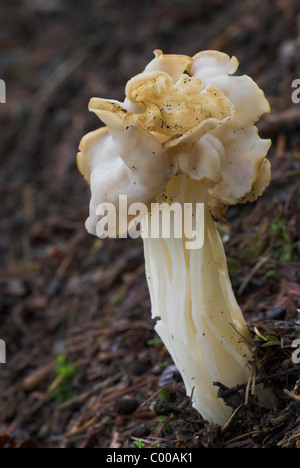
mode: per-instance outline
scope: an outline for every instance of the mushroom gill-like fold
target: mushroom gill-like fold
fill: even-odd
[[[201,82],[197,77],[191,77],[183,74],[175,85],[170,75],[163,72],[152,72],[150,73],[143,73],[133,78],[127,83],[126,90],[127,101],[139,106],[140,112],[131,112],[120,102],[95,98],[91,100],[90,108],[105,122],[104,116],[110,114],[117,115],[123,122],[124,128],[136,124],[153,134],[163,136],[161,140],[166,148],[174,146],[180,142],[198,139],[204,134],[218,126],[222,122],[226,121],[231,118],[233,111],[231,103],[219,89],[212,85],[202,91]]]
[[[154,50],[155,57],[146,67],[143,73],[160,72],[164,72],[168,74],[176,84],[180,77],[184,73],[188,66],[193,60],[191,57],[183,55],[163,54],[162,50]]]
[[[257,200],[258,197],[262,196],[265,189],[269,184],[271,176],[271,164],[268,159],[264,159],[261,165],[254,182],[251,189],[244,197],[240,202],[241,203],[253,202]]]
[[[227,123],[207,133],[201,138],[193,143],[179,144],[174,150],[174,160],[180,173],[186,174],[192,179],[208,187],[209,198],[208,203],[211,212],[215,219],[223,219],[229,206],[238,203],[244,203],[248,201],[255,201],[269,184],[271,175],[270,162],[265,158],[270,146],[270,140],[264,140],[259,137],[257,128],[253,125],[243,129],[232,129]]]
[[[240,202],[251,190],[257,178],[266,155],[270,146],[270,141],[261,139],[258,134],[257,128],[253,126],[248,127],[244,129],[235,130],[227,129],[225,125],[224,128],[211,133],[222,142],[224,148],[224,152],[221,159],[222,173],[222,179],[210,190],[210,194],[230,205]],[[265,176],[264,187],[269,186],[270,178],[270,173]]]
[[[239,64],[238,60],[234,57],[231,58],[226,54],[216,51],[204,51],[195,55],[192,62],[188,65],[188,69],[191,74],[200,78],[204,89],[212,84],[222,91],[232,103],[235,109],[234,115],[230,123],[234,127],[242,128],[245,126],[252,125],[259,120],[260,116],[266,113],[270,112],[270,106],[263,92],[253,80],[248,75],[240,76],[232,76],[236,71]]]
[[[161,193],[169,177],[170,170],[168,156],[156,138],[137,125],[130,126],[124,131],[120,129],[120,124],[118,117],[109,115],[101,117],[108,122],[108,126],[85,136],[82,140],[80,146],[80,151],[77,158],[79,170],[90,185],[91,190],[90,215],[86,222],[86,227],[89,233],[96,235],[98,219],[97,210],[100,204],[109,203],[114,205],[118,214],[119,200],[119,194],[127,196],[129,205],[137,201],[149,205],[154,197]],[[118,235],[127,232],[128,224],[118,226]]]
[[[195,143],[182,143],[174,148],[172,148],[173,158],[176,170],[180,173],[186,175],[193,180],[200,182],[208,187],[214,187],[222,177],[222,169],[221,162],[223,146],[221,144],[219,148],[217,148],[213,145],[209,133]]]

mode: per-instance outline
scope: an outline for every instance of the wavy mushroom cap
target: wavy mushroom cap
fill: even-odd
[[[168,185],[175,175],[184,174],[208,189],[208,204],[214,217],[219,218],[223,217],[229,205],[254,200],[261,195],[270,182],[270,163],[266,158],[271,142],[260,138],[255,124],[263,114],[271,110],[263,93],[249,76],[231,76],[237,71],[238,60],[216,51],[201,52],[193,57],[178,55],[167,55],[155,50],[155,57],[147,66],[144,72],[134,77],[127,83],[124,102],[94,98],[90,102],[90,108],[108,127],[89,134],[82,140],[78,157],[78,167],[91,187],[90,215],[87,221],[87,230],[96,235],[97,205],[108,202],[118,207],[118,195],[127,195],[129,204],[136,202],[148,204],[158,199],[162,193],[168,191]]]

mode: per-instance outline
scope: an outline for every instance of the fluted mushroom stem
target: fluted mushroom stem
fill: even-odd
[[[145,238],[144,245],[146,272],[152,304],[152,317],[157,319],[156,330],[167,348],[183,378],[188,395],[192,395],[193,405],[204,418],[215,423],[224,424],[230,416],[230,410],[217,395],[217,389],[213,382],[219,382],[230,388],[248,381],[250,370],[249,361],[253,358],[247,341],[250,337],[248,328],[234,295],[229,277],[223,245],[216,226],[206,206],[205,205],[204,228],[204,241],[202,249],[186,250],[186,238],[155,239]],[[199,185],[180,175],[180,188],[176,200],[169,194],[173,201],[185,202],[195,200],[199,201]],[[200,197],[205,203],[205,189]],[[197,188],[198,192],[193,194],[193,189]]]

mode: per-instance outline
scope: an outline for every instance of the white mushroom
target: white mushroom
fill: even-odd
[[[156,330],[167,347],[183,378],[188,394],[192,396],[194,406],[205,419],[222,424],[230,417],[230,411],[218,397],[214,382],[218,381],[230,388],[247,382],[249,377],[249,362],[252,358],[248,328],[234,296],[229,278],[224,250],[214,219],[223,219],[229,205],[257,200],[270,182],[270,164],[266,157],[271,141],[259,138],[255,124],[262,114],[269,111],[269,105],[262,92],[249,76],[233,76],[238,66],[237,60],[217,51],[202,52],[193,57],[164,54],[155,50],[155,57],[142,73],[131,79],[126,86],[126,100],[122,102],[93,98],[89,108],[108,126],[86,136],[82,141],[78,158],[79,169],[90,185],[92,194],[87,228],[90,233],[97,234],[97,208],[103,203],[111,203],[118,209],[118,195],[127,195],[129,204],[137,202],[150,206],[152,202],[192,204],[194,216],[196,203],[204,203],[204,242],[201,248],[191,250],[186,247],[187,237],[152,238],[150,234],[144,241],[146,271],[152,305],[152,315],[157,321]],[[150,227],[150,215],[141,219],[145,231]],[[118,225],[119,234],[125,233],[129,225]],[[172,229],[176,219],[171,216]]]

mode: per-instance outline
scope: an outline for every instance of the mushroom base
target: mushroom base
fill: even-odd
[[[186,238],[154,239],[150,236],[144,239],[144,247],[147,279],[152,303],[152,317],[157,320],[156,330],[167,348],[183,378],[188,395],[192,396],[193,406],[206,420],[223,425],[230,418],[231,411],[217,395],[217,389],[213,382],[219,382],[230,388],[247,382],[250,374],[249,362],[253,358],[249,344],[250,334],[241,310],[236,301],[229,278],[224,248],[215,223],[206,206],[205,211],[204,242],[202,248],[195,250],[186,249]],[[176,180],[178,196],[174,199],[174,193],[168,193],[172,200],[183,203],[191,201],[205,202],[205,190],[199,192],[199,182],[187,181],[180,175],[180,188]],[[141,224],[150,223],[145,218]]]

